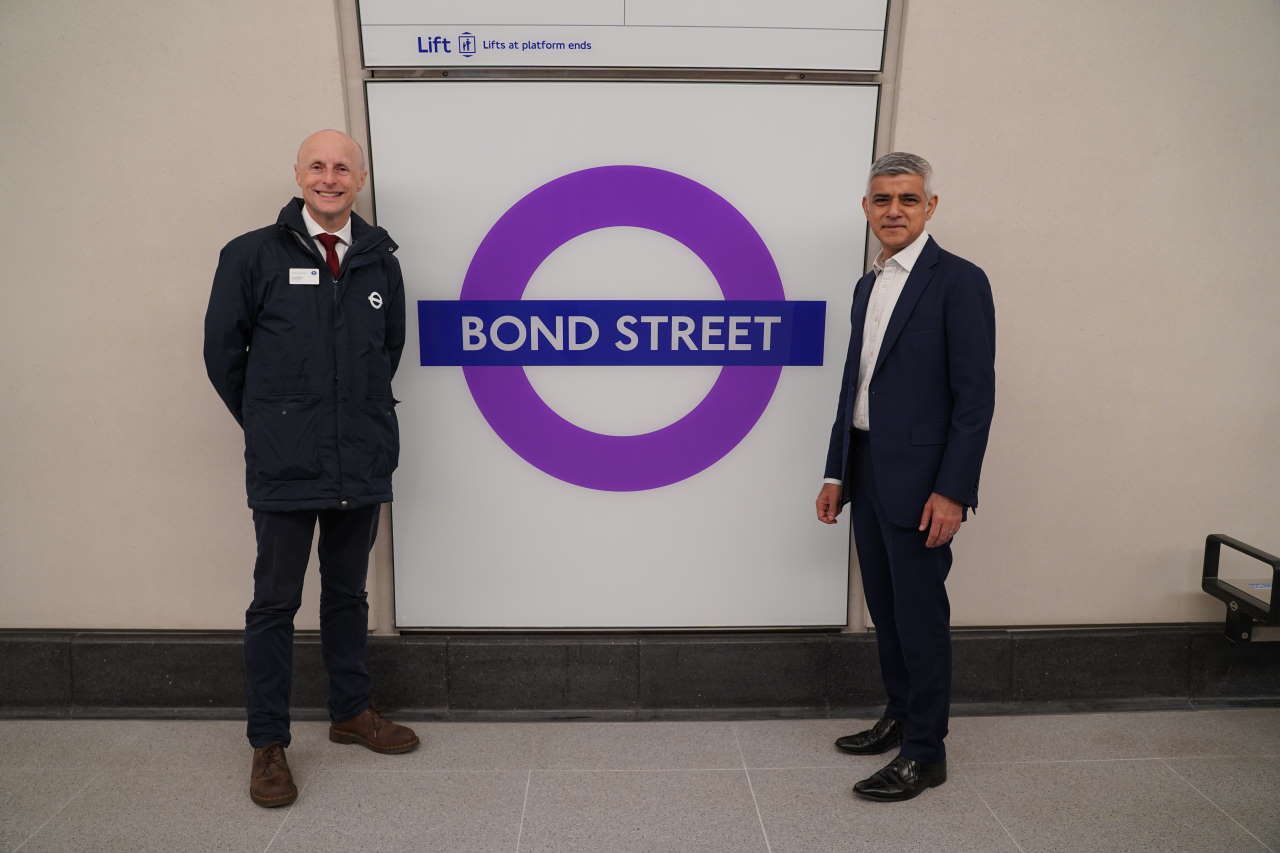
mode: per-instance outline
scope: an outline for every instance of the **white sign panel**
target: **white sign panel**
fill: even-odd
[[[741,0],[732,4],[707,0],[558,0],[533,4],[523,0],[361,0],[359,7],[364,63],[366,67],[507,66],[750,68],[813,70],[880,71],[888,0]]]
[[[395,382],[402,448],[394,508],[397,624],[405,628],[661,628],[843,625],[847,619],[848,528],[819,525],[813,514],[847,338],[851,287],[861,272],[865,227],[858,205],[872,153],[877,99],[876,87],[671,83],[471,82],[388,81],[367,83],[376,218],[399,242],[410,314],[410,338]]]

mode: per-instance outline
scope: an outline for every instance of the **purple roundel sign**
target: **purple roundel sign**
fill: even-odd
[[[756,230],[739,211],[711,189],[680,175],[655,168],[636,166],[604,166],[571,173],[548,182],[516,202],[489,230],[470,263],[461,292],[461,300],[518,300],[538,266],[561,245],[587,232],[608,227],[625,226],[649,229],[678,240],[707,265],[727,300],[785,300],[783,288],[774,260]],[[545,473],[575,485],[607,491],[635,491],[663,487],[691,477],[717,462],[743,439],[766,410],[783,369],[777,365],[726,365],[703,400],[688,414],[666,427],[641,435],[615,436],[585,430],[562,418],[539,397],[522,367],[469,365],[462,368],[472,396],[491,427],[512,450]]]

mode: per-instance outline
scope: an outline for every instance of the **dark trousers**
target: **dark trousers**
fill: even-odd
[[[852,480],[852,522],[865,596],[876,630],[881,671],[888,698],[885,716],[904,722],[904,740],[900,752],[903,757],[925,762],[942,761],[949,714],[951,675],[950,609],[944,583],[952,563],[950,544],[931,549],[925,547],[927,532],[897,526],[886,520],[877,496],[876,478],[880,473],[873,470],[868,433],[854,430],[850,456]]]
[[[253,511],[257,542],[253,600],[247,612],[244,646],[248,740],[255,749],[273,743],[290,744],[289,715],[293,651],[294,616],[301,603],[303,583],[317,521],[320,529],[318,548],[321,582],[320,618],[322,654],[329,678],[328,710],[332,720],[341,721],[358,715],[369,703],[370,681],[365,664],[368,621],[366,582],[369,553],[375,540],[380,508],[377,504],[348,510],[277,512]]]

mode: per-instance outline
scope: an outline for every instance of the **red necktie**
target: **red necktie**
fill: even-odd
[[[335,248],[341,240],[338,236],[327,233],[321,233],[314,236],[324,246],[326,251],[325,260],[328,267],[335,279],[339,277],[340,267],[340,263]]]

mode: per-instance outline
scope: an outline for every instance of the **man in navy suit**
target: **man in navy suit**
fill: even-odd
[[[950,611],[944,583],[952,563],[951,541],[978,500],[978,480],[994,408],[995,311],[988,279],[979,267],[942,249],[924,229],[939,201],[931,189],[931,166],[918,155],[896,152],[881,157],[872,166],[862,209],[882,248],[871,270],[856,283],[852,305],[850,341],[825,465],[825,482],[816,501],[817,519],[830,525],[848,501],[866,601],[877,631],[880,666],[889,701],[881,719],[869,730],[838,739],[837,748],[853,754],[877,754],[899,747],[893,762],[853,787],[856,794],[872,800],[906,800],[947,780],[944,741],[949,713],[951,672]]]

